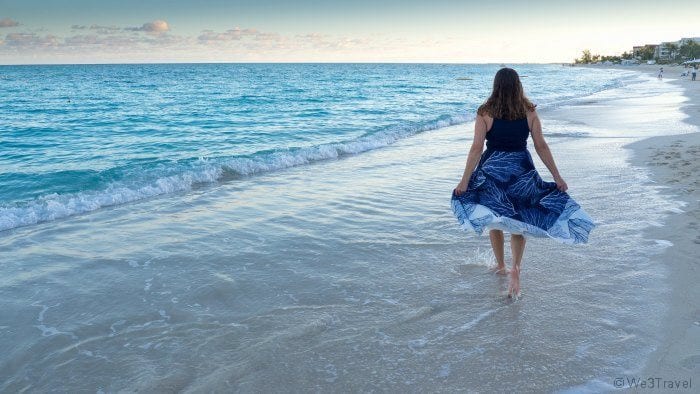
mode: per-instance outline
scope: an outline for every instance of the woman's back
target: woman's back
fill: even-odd
[[[527,117],[522,119],[512,120],[508,120],[493,118],[492,126],[485,136],[487,149],[491,150],[512,151],[518,151],[527,149],[527,139],[530,132],[529,123]]]

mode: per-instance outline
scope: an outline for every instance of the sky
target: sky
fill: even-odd
[[[314,0],[202,0],[198,1],[164,0],[0,0],[0,64],[70,63],[231,62],[383,62],[528,63],[571,62],[586,48],[596,54],[613,55],[632,50],[633,46],[700,36],[700,2],[681,0],[671,2],[638,0],[521,1],[387,0],[322,1]]]

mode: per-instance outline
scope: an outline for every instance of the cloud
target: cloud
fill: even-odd
[[[169,24],[163,20],[156,20],[154,21],[145,23],[139,27],[121,27],[113,25],[99,25],[95,24],[89,25],[79,25],[75,24],[71,26],[71,30],[76,31],[81,31],[88,30],[97,34],[115,34],[121,32],[137,32],[156,33],[156,34],[168,32],[170,28]]]
[[[11,33],[6,35],[3,46],[4,45],[17,48],[40,48],[55,47],[60,45],[60,40],[57,36],[49,35],[41,36],[34,33]]]
[[[109,36],[94,34],[81,35],[83,34],[66,37],[63,43],[64,47],[72,48],[89,46],[93,47],[97,46],[106,48],[114,48],[135,47],[139,45],[139,41],[135,38],[121,35],[122,36]]]
[[[307,34],[294,36],[295,41],[307,47],[318,49],[337,50],[361,47],[371,44],[369,40],[357,38],[335,37],[327,34],[315,33],[311,33]]]
[[[213,42],[238,41],[244,38],[255,38],[261,34],[258,30],[254,29],[240,29],[239,27],[235,27],[224,32],[218,33],[210,30],[206,30],[197,38],[201,42]]]
[[[11,33],[0,39],[0,54],[3,49],[19,53],[25,53],[40,52],[44,54],[53,53],[98,53],[117,53],[133,51],[138,52],[164,50],[181,50],[193,46],[197,43],[193,38],[180,36],[164,33],[155,35],[149,34],[135,34],[126,32],[121,29],[109,34],[105,34],[104,26],[97,26],[93,28],[86,26],[85,28],[79,29],[80,33],[62,37],[51,35],[40,35],[36,33]]]
[[[157,20],[136,27],[78,24],[70,26],[72,33],[59,37],[52,35],[42,35],[37,32],[7,34],[4,38],[0,37],[0,55],[4,52],[27,56],[38,54],[48,59],[69,56],[79,56],[91,59],[123,56],[144,59],[160,55],[163,59],[180,56],[186,58],[198,57],[235,59],[260,60],[275,58],[296,59],[303,53],[310,54],[320,59],[326,56],[341,57],[350,53],[360,53],[381,50],[376,39],[348,37],[311,32],[307,34],[287,35],[272,31],[262,31],[255,28],[245,28],[235,27],[224,31],[204,30],[197,35],[189,35],[183,36],[171,34],[167,21]]]
[[[142,26],[142,30],[148,32],[153,32],[158,33],[165,32],[170,30],[170,28],[167,22],[163,20],[157,20],[152,22],[146,23]]]
[[[83,25],[72,25],[70,29],[74,31],[79,30],[89,30],[98,34],[114,34],[123,31],[124,29],[120,27],[112,25],[110,26],[92,24],[91,26]]]
[[[141,31],[149,33],[164,33],[170,30],[169,24],[163,20],[157,20],[145,23],[140,27],[128,27],[123,30],[130,31]]]
[[[19,23],[9,18],[2,18],[4,19],[0,19],[0,28],[10,27],[14,27],[19,26]]]
[[[275,32],[266,32],[251,28],[242,29],[237,27],[221,32],[205,30],[196,38],[201,45],[210,45],[230,47],[238,46],[250,51],[261,50],[271,50],[280,49],[284,50],[309,49],[334,51],[352,48],[358,48],[370,44],[369,40],[356,38],[338,37],[326,34],[315,33],[301,34],[290,36],[283,35]]]

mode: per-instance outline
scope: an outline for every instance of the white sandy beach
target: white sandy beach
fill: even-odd
[[[670,309],[662,316],[652,317],[663,321],[665,336],[660,347],[654,352],[640,377],[644,379],[659,377],[663,379],[681,379],[700,378],[700,308],[697,301],[700,296],[699,276],[700,226],[700,133],[673,135],[673,130],[669,130],[670,135],[650,138],[627,145],[633,150],[633,166],[646,166],[651,169],[656,183],[665,185],[670,198],[679,199],[687,203],[682,213],[671,214],[664,226],[648,230],[648,238],[669,240],[673,245],[657,258],[667,268],[672,292]],[[664,66],[664,80],[684,88],[684,95],[689,99],[681,105],[681,109],[687,116],[685,122],[700,127],[700,82],[679,76],[685,68]],[[625,69],[638,69],[656,76],[661,65],[642,65],[630,67],[618,67]],[[692,382],[693,386],[700,384],[699,380]]]

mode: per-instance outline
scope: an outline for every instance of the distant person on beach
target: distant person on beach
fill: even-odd
[[[693,69],[691,74],[692,76],[691,80],[694,81],[696,80],[697,71],[697,67]]]
[[[568,187],[558,170],[551,152],[544,138],[540,120],[533,104],[525,95],[517,72],[510,68],[502,68],[495,75],[492,94],[478,109],[476,114],[474,136],[461,180],[452,193],[451,205],[455,216],[463,229],[482,235],[484,230],[489,230],[490,241],[497,264],[490,269],[498,274],[510,275],[508,298],[520,295],[520,268],[526,242],[525,236],[551,238],[566,244],[587,243],[589,233],[595,226],[594,222],[580,206],[566,192]],[[549,182],[542,179],[536,170],[526,144],[530,134],[537,153],[552,175],[554,182]],[[512,269],[507,271],[504,259],[504,231],[511,233]],[[486,140],[486,151],[482,150]]]
[[[663,67],[661,67],[658,74],[658,79],[662,79],[663,75]]]

